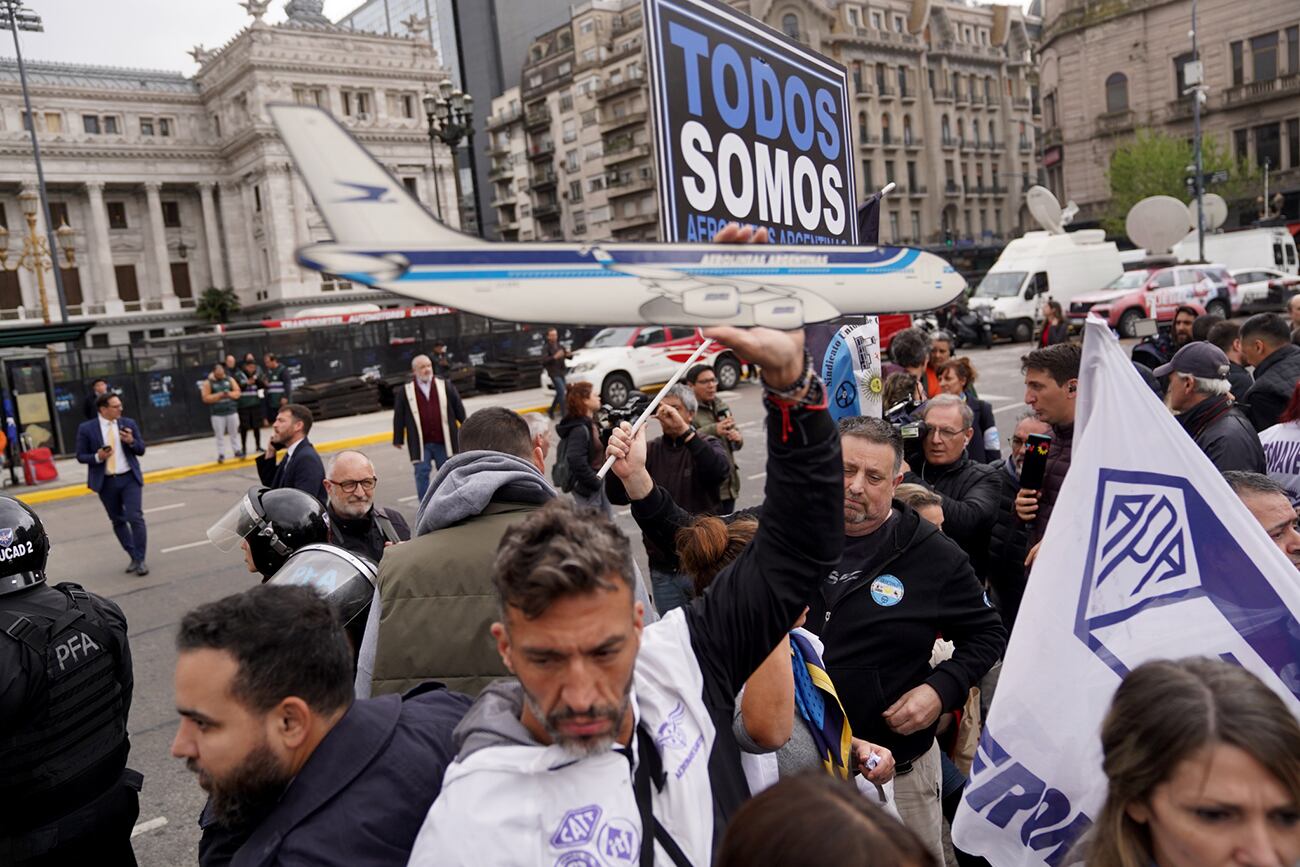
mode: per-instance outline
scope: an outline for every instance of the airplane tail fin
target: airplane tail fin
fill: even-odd
[[[441,223],[331,115],[320,107],[289,104],[268,105],[270,115],[337,243],[352,245],[376,244],[389,247],[405,243],[471,246],[484,242]]]

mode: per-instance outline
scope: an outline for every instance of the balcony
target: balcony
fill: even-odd
[[[993,153],[1000,153],[1006,150],[1005,142],[990,141],[986,143],[986,148]]]
[[[647,109],[641,109],[618,115],[611,115],[601,119],[599,126],[602,134],[606,134],[633,125],[644,125],[647,119]]]
[[[958,198],[962,196],[962,190],[961,186],[949,180],[945,185],[945,197]]]
[[[1129,131],[1134,128],[1136,116],[1134,112],[1129,110],[1099,114],[1096,121],[1096,134],[1101,135],[1112,135]]]
[[[907,190],[907,194],[909,198],[922,198],[927,194],[928,190],[926,185],[909,184]]]
[[[863,134],[858,137],[858,142],[861,147],[873,147],[880,144],[880,137],[867,134]]]
[[[894,86],[887,82],[882,82],[878,81],[876,85],[876,91],[881,98],[887,100],[891,100],[896,96]]]
[[[486,122],[486,129],[491,130],[497,129],[508,125],[519,119],[522,113],[520,107],[514,107],[499,112],[490,116]]]
[[[611,36],[618,36],[631,31],[641,29],[643,22],[639,14],[635,16],[620,16],[615,22],[611,30]]]
[[[899,95],[902,101],[905,103],[915,102],[917,96],[916,87],[909,85],[905,86],[900,86],[899,91]]]
[[[1018,143],[1018,151],[1022,154],[1029,154],[1033,152],[1033,147],[1030,141],[1022,139]]]
[[[882,46],[896,49],[901,48],[919,51],[924,47],[919,37],[911,34],[873,28],[857,27],[850,29],[843,33],[833,34],[830,38],[834,40],[850,41],[871,46]]]
[[[555,149],[554,141],[545,141],[540,143],[535,143],[529,146],[528,159],[533,160],[549,159],[554,155]]]
[[[513,208],[517,204],[515,196],[512,192],[503,194],[499,193],[494,196],[490,203],[490,207],[501,209]]]
[[[969,105],[970,99],[969,94],[961,91],[960,89],[954,92],[954,102],[956,106],[960,106]]]
[[[968,102],[972,109],[982,109],[985,104],[985,100],[982,94],[977,92],[969,93]]]
[[[536,220],[553,220],[558,219],[560,215],[558,202],[547,202],[536,206],[533,210],[533,218]]]
[[[995,197],[1005,197],[1008,193],[1008,189],[1007,185],[995,183],[985,189],[989,190],[989,194]]]
[[[494,135],[490,140],[488,151],[491,156],[496,157],[501,157],[508,156],[510,152],[510,145],[508,140],[504,141],[498,141]]]
[[[941,145],[943,149],[948,150],[956,149],[959,145],[958,140],[950,135],[944,135],[941,140]]]
[[[1173,122],[1187,120],[1193,118],[1193,106],[1190,99],[1183,98],[1167,102],[1165,112],[1165,116],[1167,120]],[[1205,115],[1208,105],[1202,107],[1202,115]]]
[[[1221,104],[1224,108],[1235,108],[1282,98],[1300,96],[1300,73],[1294,73],[1283,77],[1251,82],[1229,88],[1223,92]]]
[[[911,151],[919,151],[923,146],[923,141],[922,137],[904,135],[903,144],[906,150]]]
[[[557,179],[556,173],[552,170],[547,170],[535,174],[530,177],[530,186],[536,190],[552,188],[556,185]]]
[[[608,166],[649,155],[651,147],[647,144],[627,144],[612,148],[607,148],[604,155],[604,164]]]
[[[869,99],[874,93],[874,88],[869,82],[859,82],[855,80],[852,85],[856,98],[861,99]]]
[[[931,90],[932,100],[936,103],[953,103],[953,93],[950,89],[942,88],[935,88]]]
[[[610,222],[610,232],[617,233],[658,223],[658,216],[656,212],[638,214],[615,219]]]
[[[1058,126],[1044,131],[1042,141],[1043,149],[1063,144],[1063,135],[1062,131]]]
[[[959,147],[961,152],[966,153],[972,153],[978,150],[978,141],[963,138],[959,140]]]
[[[1026,97],[1014,97],[1012,101],[1013,108],[1018,111],[1029,111],[1031,107],[1030,99]]]
[[[897,150],[901,145],[901,140],[898,138],[893,136],[887,131],[882,134],[881,145],[885,150]]]
[[[530,130],[538,127],[550,125],[551,120],[551,114],[549,108],[545,106],[529,108],[525,114],[525,125]]]
[[[509,161],[502,163],[494,163],[489,172],[489,179],[494,180],[509,178],[513,173],[513,165]]]
[[[637,177],[624,180],[618,180],[607,183],[606,188],[607,197],[611,200],[621,197],[650,190],[656,186],[653,178],[643,178]]]
[[[999,98],[995,96],[986,98],[985,103],[987,110],[992,111],[996,111],[1000,109],[1001,102]]]
[[[646,83],[643,75],[627,77],[616,82],[606,82],[596,89],[598,99],[605,100],[641,87]]]

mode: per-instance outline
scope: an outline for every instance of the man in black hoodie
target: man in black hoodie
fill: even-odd
[[[1274,313],[1262,313],[1251,317],[1242,326],[1240,334],[1243,355],[1246,361],[1254,367],[1254,383],[1242,402],[1247,406],[1248,414],[1257,431],[1262,432],[1276,423],[1282,411],[1286,406],[1300,377],[1300,346],[1292,345],[1289,325],[1283,317]]]

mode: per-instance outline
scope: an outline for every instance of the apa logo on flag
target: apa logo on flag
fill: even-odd
[[[863,415],[879,418],[882,414],[882,382],[878,317],[870,316],[860,324],[844,325],[831,339],[824,355],[820,372],[828,394],[828,409],[834,419]]]
[[[1300,586],[1294,566],[1271,542],[1207,458],[1141,380],[1104,323],[1094,317],[1087,322],[1071,466],[1032,571],[967,788],[952,829],[955,845],[1000,867],[1063,864],[1096,815],[1106,794],[1098,732],[1114,691],[1128,671],[1150,659],[1210,655],[1244,665],[1273,688],[1300,716]]]

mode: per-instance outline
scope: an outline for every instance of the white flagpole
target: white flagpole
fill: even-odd
[[[706,339],[690,357],[674,374],[658,393],[631,428],[631,434],[633,438],[653,413],[665,395],[698,360],[713,343],[713,339]],[[603,480],[612,466],[616,459],[610,456],[597,473],[598,478]]]

